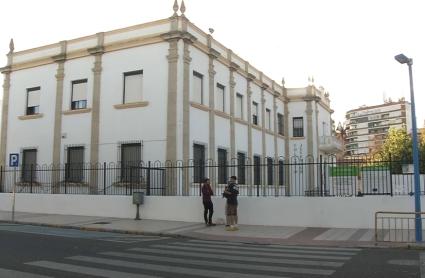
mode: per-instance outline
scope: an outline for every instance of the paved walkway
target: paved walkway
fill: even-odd
[[[15,212],[15,223],[25,224],[40,225],[87,230],[152,235],[158,235],[213,240],[218,240],[265,244],[272,243],[310,245],[345,246],[359,247],[363,246],[367,247],[376,246],[374,239],[374,231],[370,229],[348,229],[299,227],[266,226],[240,225],[240,231],[226,231],[223,224],[212,227],[206,227],[204,223],[199,223],[176,221],[152,220],[145,219],[137,221],[132,219],[110,218],[86,216],[47,214]],[[11,212],[5,211],[0,211],[0,222],[11,222],[12,218]]]

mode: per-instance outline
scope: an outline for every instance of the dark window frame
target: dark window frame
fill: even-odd
[[[73,101],[74,93],[74,85],[79,84],[86,83],[86,84],[88,83],[88,79],[78,79],[80,80],[75,80],[71,82],[72,86],[71,93],[71,110],[87,109],[87,91],[86,94],[86,98],[85,100]]]
[[[252,113],[252,124],[257,125],[258,125],[258,103],[254,101],[252,103],[253,110]]]
[[[37,106],[33,106],[29,107],[28,105],[28,101],[29,93],[35,91],[39,91],[40,97],[40,101],[41,99],[41,87],[39,86],[37,87],[27,88],[26,93],[27,91],[26,98],[26,115],[35,115],[39,114],[39,112],[40,102]]]
[[[24,182],[34,182],[36,179],[37,158],[37,149],[24,149],[22,152],[22,156],[21,175],[21,180]],[[27,156],[31,153],[35,153],[35,162],[33,163],[27,163],[27,161],[29,157]]]
[[[201,183],[205,177],[205,172],[206,174],[205,167],[205,149],[206,149],[205,145],[201,144],[194,143],[193,146],[193,181],[196,183]]]
[[[141,75],[141,76],[143,80],[143,70],[136,70],[134,71],[124,72],[123,75],[123,96],[122,103],[125,104],[126,104],[125,99],[126,77],[131,76],[137,75]],[[131,103],[133,102],[129,102],[127,103]]]
[[[254,155],[253,158],[253,168],[254,166],[253,173],[253,179],[254,185],[261,185],[261,156],[257,155]]]
[[[222,98],[223,104],[222,102],[223,108],[224,109],[220,110],[218,111],[225,112],[226,112],[226,105],[225,107],[226,101],[225,102],[226,97],[225,86],[219,83],[217,83],[216,86],[217,89],[222,89],[223,95],[223,100]]]
[[[84,146],[77,146],[73,147],[68,147],[67,150],[67,161],[65,169],[65,180],[68,182],[82,182],[84,178],[84,153],[85,149]],[[78,162],[75,163],[71,161],[72,157],[74,156],[70,153],[74,151],[82,151],[82,155],[81,156],[82,160]]]
[[[268,185],[273,185],[274,177],[273,178],[274,171],[274,167],[273,158],[269,157],[267,157],[267,181]]]
[[[283,114],[277,113],[278,127],[278,134],[283,136],[284,134],[284,118]]]
[[[242,152],[238,152],[237,155],[237,167],[238,183],[241,184],[245,184],[246,182],[246,154]]]
[[[217,158],[218,174],[217,172],[218,179],[218,183],[221,184],[226,184],[228,179],[228,169],[227,154],[227,150],[222,148],[218,148],[217,151]]]
[[[127,182],[136,183],[141,182],[141,167],[140,169],[141,157],[142,147],[141,143],[122,143],[120,147],[121,163],[121,181],[123,182]],[[127,160],[126,155],[126,148],[131,148],[133,147],[137,147],[139,151],[136,155],[136,159],[134,160]]]
[[[293,117],[293,137],[304,137],[304,118],[302,117]],[[296,127],[296,122],[301,123],[301,127]]]
[[[194,71],[193,72],[193,77],[195,77],[200,78],[201,82],[201,100],[200,104],[204,105],[204,84],[203,75],[201,73]],[[195,93],[197,93],[196,91]]]

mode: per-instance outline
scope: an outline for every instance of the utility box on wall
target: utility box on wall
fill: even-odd
[[[137,192],[133,192],[133,204],[138,205],[140,205],[144,203],[144,199],[145,193],[144,191],[139,191]]]

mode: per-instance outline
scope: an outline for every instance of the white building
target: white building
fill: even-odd
[[[253,159],[256,163],[270,158],[275,161],[293,156],[311,156],[316,158],[322,154],[331,153],[340,148],[333,139],[331,129],[331,113],[329,95],[311,83],[306,88],[288,89],[277,83],[193,24],[184,15],[184,7],[181,15],[177,15],[178,7],[175,3],[174,15],[169,18],[17,52],[11,42],[7,66],[0,69],[4,76],[4,95],[0,157],[2,165],[6,165],[10,153],[20,153],[22,165],[37,164],[51,164],[144,161],[188,161],[192,159],[208,159],[219,162],[230,158]]]
[[[400,128],[404,129],[408,132],[411,132],[411,104],[403,99],[396,102],[387,102],[381,105],[369,106],[363,106],[346,112],[346,119],[347,133],[345,149],[346,156],[367,155],[378,149],[384,142],[388,132],[389,128]]]

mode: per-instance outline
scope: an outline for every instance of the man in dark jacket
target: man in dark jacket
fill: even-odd
[[[232,176],[224,192],[225,193],[223,193],[227,200],[226,207],[226,215],[228,219],[229,223],[228,222],[229,226],[225,229],[229,231],[234,231],[238,230],[238,226],[237,225],[238,221],[237,210],[238,202],[237,197],[239,193],[239,190],[237,184],[237,178],[236,176]]]
[[[212,222],[213,208],[213,204],[211,198],[212,194],[213,196],[214,194],[210,184],[210,180],[207,178],[205,178],[201,189],[203,202],[204,208],[204,218],[206,226],[216,226]],[[208,214],[208,219],[207,217]]]

